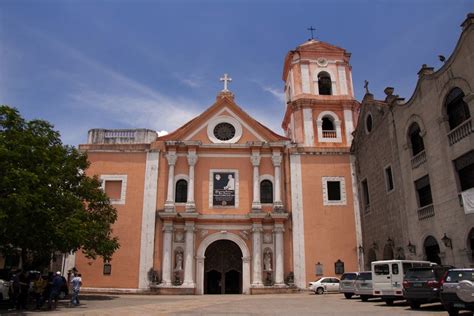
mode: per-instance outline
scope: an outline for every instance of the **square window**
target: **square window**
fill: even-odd
[[[340,201],[341,199],[341,189],[340,182],[338,181],[329,181],[327,182],[328,192],[328,200],[331,201]]]
[[[101,175],[100,178],[102,185],[101,184],[102,189],[109,198],[112,204],[125,204],[126,189],[127,183],[127,175]]]
[[[418,201],[419,208],[432,204],[432,198],[430,184],[428,175],[425,176],[415,181],[415,188],[417,193]]]
[[[338,205],[346,205],[346,198],[345,181],[344,177],[322,177],[323,193],[323,202],[325,206]]]

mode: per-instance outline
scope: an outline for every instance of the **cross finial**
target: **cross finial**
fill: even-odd
[[[219,80],[224,82],[224,89],[221,91],[226,92],[230,91],[228,89],[228,82],[231,82],[232,80],[233,79],[229,77],[227,73],[226,74],[225,72],[224,77],[219,78],[221,79]]]
[[[364,87],[366,91],[366,95],[367,94],[371,93],[369,91],[368,85],[369,87],[369,82],[366,80],[364,80]]]
[[[311,26],[311,27],[306,30],[309,30],[311,33],[311,39],[314,39],[313,31],[317,30]]]

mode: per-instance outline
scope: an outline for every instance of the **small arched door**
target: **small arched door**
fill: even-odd
[[[204,273],[204,294],[242,294],[242,253],[238,245],[232,241],[228,240],[218,240],[209,245],[205,252]]]
[[[426,260],[440,264],[441,264],[441,260],[439,256],[440,250],[439,244],[433,236],[428,236],[425,240],[424,244],[424,248],[426,257]]]

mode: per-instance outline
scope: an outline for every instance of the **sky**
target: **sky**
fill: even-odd
[[[314,0],[310,1],[270,0],[157,1],[133,0],[0,0],[0,103],[16,107],[26,119],[45,119],[61,132],[63,143],[76,146],[87,141],[87,130],[94,128],[144,128],[171,132],[212,105],[223,86],[219,79],[226,72],[233,80],[228,87],[235,95],[235,102],[256,119],[276,132],[282,135],[281,123],[284,113],[282,70],[285,54],[310,38],[309,26],[316,28],[315,38],[344,48],[352,54],[351,61],[356,98],[360,101],[364,94],[364,80],[369,80],[369,88],[376,98],[384,98],[383,89],[388,86],[395,87],[395,94],[409,99],[416,85],[417,74],[423,63],[438,69],[441,65],[437,55],[451,55],[461,33],[460,25],[468,12],[474,12],[474,0]]]

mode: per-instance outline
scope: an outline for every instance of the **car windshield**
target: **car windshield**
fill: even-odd
[[[409,269],[405,277],[406,280],[423,280],[432,279],[435,277],[434,270],[432,269]]]
[[[357,276],[357,274],[353,273],[346,273],[348,274],[343,274],[341,278],[341,280],[355,280]]]
[[[368,280],[372,280],[372,273],[370,272],[362,272],[358,275],[357,280],[361,280],[365,281]]]
[[[445,281],[448,282],[452,283],[456,283],[460,281],[465,280],[474,281],[474,270],[469,270],[467,271],[449,271],[446,277]]]

